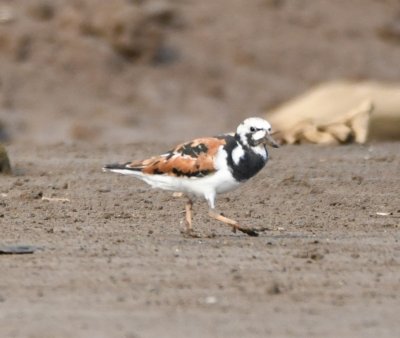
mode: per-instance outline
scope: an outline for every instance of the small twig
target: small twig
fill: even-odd
[[[40,199],[47,201],[62,202],[69,202],[71,201],[67,198],[60,198],[46,197],[44,196]]]

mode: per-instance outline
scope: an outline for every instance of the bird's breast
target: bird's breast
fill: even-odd
[[[257,153],[250,149],[245,149],[240,157],[241,158],[235,158],[234,154],[238,152],[233,149],[228,156],[228,164],[231,170],[233,178],[238,181],[245,181],[256,175],[265,165],[268,159],[268,154],[265,149],[265,153]]]

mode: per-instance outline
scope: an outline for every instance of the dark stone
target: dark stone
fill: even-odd
[[[5,174],[11,174],[11,167],[8,155],[6,149],[0,143],[0,173]]]

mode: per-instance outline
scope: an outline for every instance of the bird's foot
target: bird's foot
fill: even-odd
[[[182,235],[187,238],[202,238],[202,236],[197,232],[190,228],[189,229],[181,230]]]
[[[208,233],[203,233],[205,234],[192,230],[194,229],[184,229],[186,230],[181,230],[181,234],[186,238],[206,239],[214,238],[216,237],[216,235],[214,232]]]
[[[259,236],[260,233],[268,231],[271,231],[272,229],[268,227],[253,227],[251,228],[238,226],[237,228],[233,227],[233,232],[237,232],[235,231],[238,230],[242,232],[247,234],[247,235],[255,237]]]
[[[258,229],[252,228],[243,227],[239,226],[233,226],[233,232],[237,232],[235,231],[237,230],[244,233],[248,235],[248,236],[255,237],[259,236]]]

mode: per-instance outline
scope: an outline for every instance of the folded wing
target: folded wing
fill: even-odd
[[[181,144],[164,154],[141,161],[133,161],[124,165],[124,169],[128,169],[136,171],[140,171],[145,174],[156,175],[182,176],[184,177],[197,178],[206,176],[216,171],[215,164],[215,157],[220,147],[226,145],[226,140],[223,138],[217,138],[212,137],[208,138],[201,138],[185,143]]]

